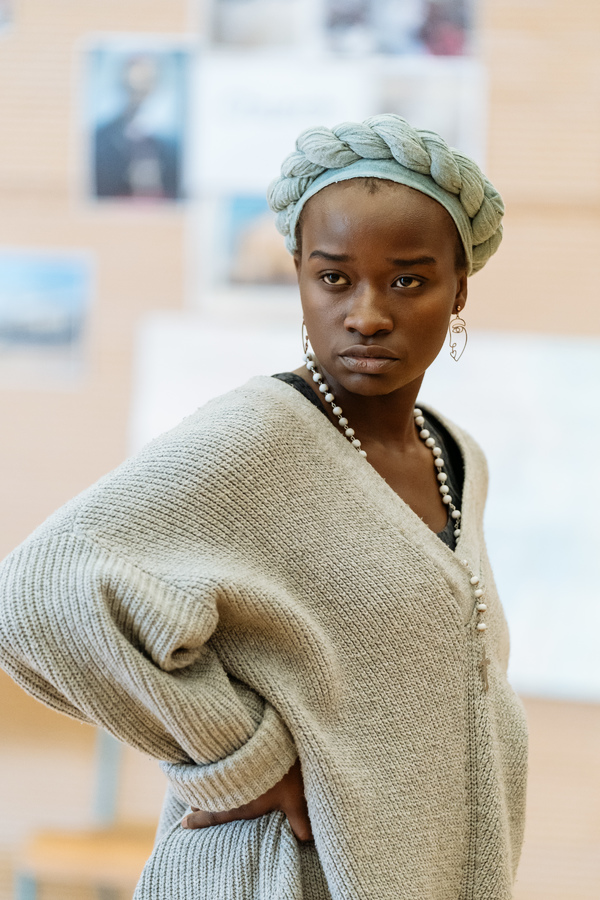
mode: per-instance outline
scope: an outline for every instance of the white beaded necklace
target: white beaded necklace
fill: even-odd
[[[419,436],[426,446],[431,450],[442,501],[449,508],[449,514],[454,523],[454,538],[459,539],[461,532],[461,512],[454,503],[449,488],[446,484],[447,475],[444,471],[445,464],[441,448],[437,446],[426,425],[421,409],[415,408],[413,412],[415,425],[419,430]],[[330,388],[319,371],[313,351],[307,349],[304,355],[305,364],[325,401],[331,405],[333,414],[337,419],[339,426],[345,436],[361,457],[366,458],[367,454],[349,423]],[[480,617],[487,609],[484,599],[484,591],[480,584],[480,578],[471,569],[468,560],[462,559],[462,564],[467,570],[478,616],[476,630],[482,637],[487,627]],[[489,663],[484,646],[482,659],[478,666],[482,672],[484,687],[488,691],[487,667]]]

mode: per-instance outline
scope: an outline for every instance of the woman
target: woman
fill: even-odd
[[[451,317],[464,310],[468,276],[482,267],[501,241],[502,200],[475,164],[432,133],[414,129],[400,117],[384,115],[359,123],[305,131],[270,189],[270,201],[296,263],[307,335],[305,366],[274,378],[260,377],[207,405],[52,516],[4,563],[1,638],[2,664],[25,689],[60,711],[99,725],[159,760],[171,783],[157,844],[138,887],[136,898],[263,900],[396,900],[509,899],[522,841],[526,761],[526,730],[522,708],[506,681],[508,636],[483,541],[482,519],[487,479],[484,457],[472,438],[431,410],[414,408],[424,373],[444,345]]]

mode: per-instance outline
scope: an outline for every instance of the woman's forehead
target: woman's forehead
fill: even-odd
[[[353,179],[327,186],[308,200],[302,216],[302,232],[305,239],[329,237],[335,239],[358,237],[362,233],[380,232],[392,240],[402,234],[404,240],[412,235],[418,240],[428,237],[442,239],[449,237],[455,241],[456,227],[448,211],[434,199],[411,187],[381,179]]]

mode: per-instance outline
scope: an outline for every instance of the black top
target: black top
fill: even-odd
[[[464,482],[464,468],[461,452],[456,442],[442,423],[429,413],[423,412],[427,428],[442,451],[447,477],[447,484],[453,497],[462,498],[462,494]],[[287,383],[304,395],[304,396],[327,416],[326,409],[321,401],[320,397],[306,381],[298,375],[292,372],[284,372],[272,376]],[[437,536],[454,551],[456,544],[456,540],[453,533],[456,526],[455,521],[449,516],[445,527]]]

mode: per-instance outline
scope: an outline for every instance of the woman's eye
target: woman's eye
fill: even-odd
[[[404,288],[413,288],[421,286],[422,283],[421,280],[413,276],[400,276],[394,283],[394,285]]]
[[[323,279],[326,284],[333,285],[348,284],[348,279],[344,276],[338,273],[327,273],[322,276]]]

